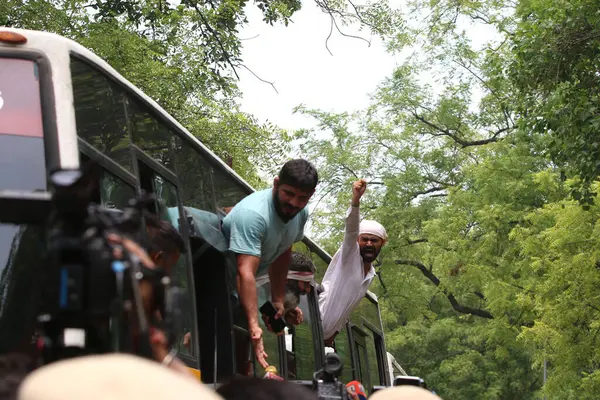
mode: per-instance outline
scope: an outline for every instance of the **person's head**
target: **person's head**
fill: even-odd
[[[45,365],[27,376],[22,383],[18,392],[18,400],[132,400],[168,400],[175,399],[222,400],[220,396],[212,390],[201,384],[193,377],[163,366],[159,363],[132,355],[112,353],[110,354],[84,356],[59,361]]]
[[[148,253],[150,257],[156,265],[163,268],[168,274],[178,260],[185,247],[183,239],[179,232],[168,222],[161,220],[156,216],[146,217],[146,225],[150,243]]]
[[[427,390],[420,387],[407,385],[403,385],[401,386],[396,386],[377,391],[373,395],[369,397],[369,400],[442,400],[438,396]]]
[[[383,246],[387,240],[387,234],[385,228],[378,222],[371,220],[363,220],[360,224],[358,240],[361,255],[364,263],[372,263],[377,257]]]
[[[318,175],[314,166],[308,161],[301,159],[287,161],[280,171],[278,176],[274,180],[273,196],[275,208],[280,218],[286,222],[295,217],[307,204],[313,194],[318,183]]]
[[[315,274],[316,268],[310,257],[298,252],[292,252],[292,260],[289,267],[289,271],[312,277]],[[306,281],[288,278],[287,285],[289,289],[300,294],[305,294],[311,291],[310,281]]]
[[[289,382],[269,379],[251,378],[240,378],[233,380],[218,388],[217,393],[226,400],[245,400],[249,399],[256,400],[317,400],[316,394],[309,389],[298,384]]]

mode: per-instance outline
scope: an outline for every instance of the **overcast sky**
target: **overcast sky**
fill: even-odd
[[[270,26],[263,22],[260,10],[251,2],[247,8],[249,23],[240,33],[244,45],[242,56],[244,63],[263,79],[274,82],[277,92],[268,84],[262,82],[243,69],[239,70],[241,89],[243,93],[242,110],[254,115],[262,122],[269,121],[283,128],[291,130],[310,126],[311,122],[306,118],[292,114],[292,109],[302,103],[311,108],[317,108],[329,111],[355,111],[369,104],[368,94],[373,92],[381,81],[392,72],[396,64],[396,57],[385,52],[382,42],[376,38],[372,38],[368,32],[358,32],[356,28],[341,27],[343,32],[360,35],[372,41],[370,47],[365,41],[341,36],[335,29],[328,44],[333,56],[326,50],[325,41],[330,31],[330,18],[316,7],[313,1],[303,2],[303,8],[293,16],[293,23],[286,27],[282,25]]]

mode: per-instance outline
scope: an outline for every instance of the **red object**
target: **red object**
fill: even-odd
[[[352,381],[346,384],[346,389],[350,399],[355,400],[366,400],[367,398],[365,390],[363,385],[358,381]]]

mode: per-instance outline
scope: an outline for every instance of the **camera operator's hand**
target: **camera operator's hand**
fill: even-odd
[[[263,335],[262,329],[258,326],[250,327],[249,330],[251,336],[252,344],[255,354],[256,359],[263,369],[269,366],[266,360],[268,356],[264,350],[264,346],[262,338],[262,333]]]

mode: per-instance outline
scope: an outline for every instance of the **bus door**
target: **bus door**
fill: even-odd
[[[56,145],[56,132],[54,117],[49,63],[41,54],[33,51],[3,46],[0,39],[0,192],[10,191],[36,192],[47,195],[46,161],[50,158],[55,167],[58,162],[57,155],[45,150]],[[0,214],[0,354],[13,351],[24,352],[33,351],[32,339],[36,315],[36,296],[41,283],[39,271],[44,244],[41,226],[46,212],[37,208],[23,207],[23,202],[8,203],[2,200]],[[20,223],[26,220],[37,224],[33,226]]]

